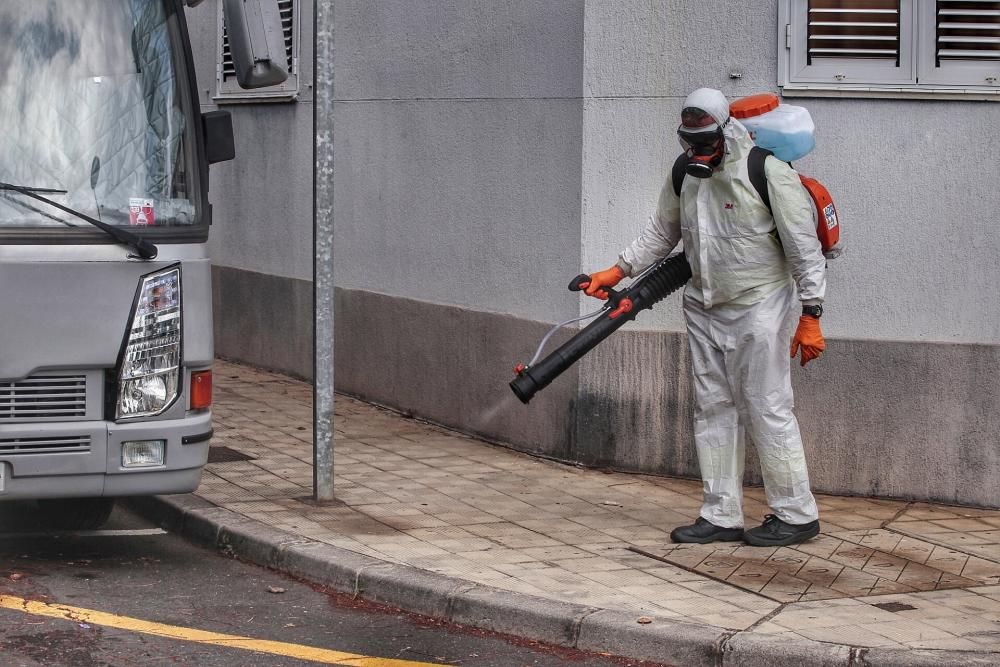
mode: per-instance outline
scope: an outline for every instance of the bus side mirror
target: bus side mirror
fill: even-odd
[[[203,114],[202,119],[205,141],[205,148],[206,158],[209,164],[233,160],[235,156],[234,134],[231,115],[229,111],[212,111]]]
[[[224,19],[237,80],[241,87],[251,89],[277,85],[287,80],[286,55],[281,18],[277,0],[223,0]]]

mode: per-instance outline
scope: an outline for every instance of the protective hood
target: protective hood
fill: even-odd
[[[723,130],[726,141],[726,155],[724,159],[724,163],[745,158],[754,145],[753,141],[744,125],[730,115],[728,102],[724,94],[719,90],[707,88],[701,88],[690,93],[684,101],[683,108],[693,107],[701,109],[708,113]]]
[[[727,121],[730,117],[729,104],[724,95],[718,90],[707,88],[700,88],[689,94],[685,100],[682,108],[695,108],[700,109],[708,113],[719,125],[724,127]]]

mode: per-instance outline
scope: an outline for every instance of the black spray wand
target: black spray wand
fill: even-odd
[[[608,288],[601,288],[609,294],[607,305],[595,314],[598,318],[537,364],[535,362],[548,339],[563,325],[589,318],[590,314],[558,325],[546,336],[531,362],[527,365],[519,364],[515,369],[517,376],[509,385],[521,402],[527,404],[536,393],[547,386],[562,373],[606,338],[643,310],[648,309],[684,285],[691,277],[691,270],[684,254],[680,253],[660,261],[642,273],[625,290],[619,291]],[[582,283],[587,283],[591,278],[585,274],[580,274],[569,284],[569,290],[579,291]]]

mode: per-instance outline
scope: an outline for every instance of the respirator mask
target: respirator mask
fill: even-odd
[[[721,163],[725,153],[725,138],[723,128],[727,121],[721,125],[706,111],[691,106],[682,110],[682,123],[677,130],[678,138],[688,157],[685,172],[689,175],[699,178],[709,178]]]

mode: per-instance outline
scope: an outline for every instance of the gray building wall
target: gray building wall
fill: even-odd
[[[297,101],[216,104],[216,69],[219,57],[217,26],[218,0],[186,10],[203,111],[225,108],[233,115],[237,160],[211,166],[211,198],[214,220],[209,243],[214,270],[216,353],[307,378],[312,372],[312,311],[313,109],[312,0],[298,0],[302,19],[299,40],[300,85]]]
[[[518,414],[505,386],[519,341],[538,339],[547,328],[536,323],[571,318],[578,305],[566,290],[550,290],[577,273],[580,260],[583,4],[577,0],[498,2],[491,0],[338,1],[335,8],[335,153],[334,184],[336,282],[341,291],[335,321],[336,383],[343,390],[488,437],[516,441],[525,449],[570,455],[572,388],[570,377],[545,400],[546,410]]]
[[[577,270],[580,252],[581,78],[583,47],[583,4],[577,0],[498,2],[491,0],[361,0],[336,3],[334,83],[335,105],[335,263],[338,286],[546,321],[570,314],[576,306],[567,295],[542,288],[530,294],[513,286],[560,284]]]
[[[213,203],[214,224],[210,237],[210,248],[215,265],[304,280],[312,278],[312,156],[313,142],[312,121],[312,103],[312,0],[297,0],[303,19],[299,38],[300,88],[296,102],[258,102],[218,105],[215,100],[218,56],[217,18],[220,4],[218,0],[187,10],[188,23],[195,59],[202,111],[224,108],[232,112],[236,145],[237,160],[211,166],[211,199]]]
[[[568,294],[564,286],[579,271],[606,267],[643,226],[678,148],[674,131],[683,96],[698,86],[719,87],[730,97],[777,89],[776,6],[775,0],[494,2],[448,0],[336,2],[335,157],[336,376],[339,389],[528,451],[588,464],[664,474],[698,475],[690,435],[691,396],[683,319],[676,296],[609,339],[525,407],[506,388],[514,361],[527,361],[549,324],[594,308],[594,302]],[[831,263],[825,329],[830,344],[824,360],[792,373],[815,488],[826,491],[1000,505],[1000,395],[995,380],[1000,361],[997,237],[986,229],[1000,201],[996,188],[997,107],[989,102],[788,98],[809,109],[817,125],[817,149],[795,167],[822,180],[834,194],[844,225],[847,254]],[[237,129],[268,130],[277,122],[294,126],[253,139],[248,154],[272,166],[276,196],[261,193],[245,208],[230,201],[260,182],[236,165],[215,169],[217,277],[220,352],[266,366],[308,375],[309,276],[309,166],[299,148],[311,141],[307,97],[297,105],[237,109]]]

